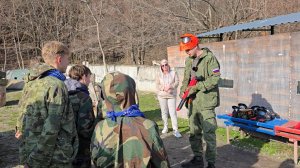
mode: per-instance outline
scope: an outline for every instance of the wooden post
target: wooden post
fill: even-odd
[[[230,132],[229,134],[230,130],[229,126],[226,126],[226,140],[227,144],[230,144]]]
[[[298,162],[298,141],[296,140],[292,140],[294,143],[294,162],[296,166]]]
[[[245,132],[242,130],[239,131],[240,133],[241,138],[244,138],[245,136]]]

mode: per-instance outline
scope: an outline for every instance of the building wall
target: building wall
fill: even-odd
[[[221,69],[221,78],[226,79],[233,80],[233,88],[220,88],[221,104],[216,110],[218,114],[231,113],[232,109],[231,106],[239,103],[240,102],[247,104],[248,106],[257,105],[263,105],[276,112],[282,117],[288,119],[300,120],[300,96],[297,92],[298,81],[300,81],[300,50],[299,52],[300,44],[299,40],[300,36],[300,32],[293,33],[286,33],[268,36],[258,37],[246,39],[200,44],[200,47],[208,47],[216,56],[220,63]],[[184,67],[184,59],[187,55],[183,52],[180,52],[178,46],[172,46],[167,48],[169,62],[171,66],[178,67]]]

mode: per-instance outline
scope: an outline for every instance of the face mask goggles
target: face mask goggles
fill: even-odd
[[[191,40],[191,38],[189,37],[185,37],[181,38],[183,44],[186,44],[190,42]]]

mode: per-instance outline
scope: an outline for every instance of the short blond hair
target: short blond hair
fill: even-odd
[[[60,42],[56,41],[49,41],[43,46],[42,50],[42,54],[43,60],[47,63],[52,63],[55,59],[57,54],[58,55],[62,56],[69,55],[70,52],[68,47],[64,44]]]

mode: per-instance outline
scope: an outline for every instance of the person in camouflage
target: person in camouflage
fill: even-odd
[[[127,75],[117,72],[113,72],[106,75],[105,76],[101,83],[105,104],[108,111],[106,114],[106,118],[98,123],[95,128],[92,139],[91,149],[92,153],[92,160],[95,166],[103,168],[108,167],[129,167],[127,168],[135,167],[139,168],[154,167],[169,167],[169,164],[166,152],[158,131],[158,127],[155,122],[145,118],[143,113],[140,111],[135,99],[136,91],[136,85],[134,80]]]
[[[72,167],[72,162],[77,153],[78,141],[73,111],[70,107],[68,97],[68,91],[64,83],[65,77],[63,74],[66,70],[70,53],[69,49],[62,43],[55,41],[47,42],[42,49],[42,56],[46,64],[38,64],[30,70],[25,79],[26,83],[24,88],[22,97],[19,103],[19,116],[16,128],[16,136],[20,141],[19,153],[20,155],[20,162],[25,165],[24,167],[36,168],[65,167],[65,168]]]
[[[77,155],[73,163],[73,168],[87,168],[91,167],[90,147],[91,137],[94,129],[94,125],[95,117],[93,111],[93,104],[91,99],[89,95],[88,86],[90,82],[91,72],[89,68],[83,65],[75,65],[69,69],[68,74],[70,78],[64,81],[68,89],[69,95],[69,99],[72,105],[73,110],[75,118],[75,120],[79,141],[79,146]]]
[[[192,160],[181,164],[182,167],[195,167],[199,168],[204,167],[203,157],[202,136],[206,142],[206,150],[205,157],[208,164],[208,168],[215,168],[216,152],[216,136],[215,131],[217,128],[215,109],[219,104],[219,95],[218,82],[220,78],[220,66],[218,61],[209,49],[205,48],[199,48],[198,43],[198,38],[191,34],[185,34],[181,36],[182,40],[180,44],[180,50],[185,52],[190,56],[185,59],[185,66],[184,77],[182,82],[182,86],[180,90],[180,96],[188,89],[189,91],[189,99],[187,105],[189,112],[189,117],[190,135],[189,139],[194,156]],[[199,82],[194,86],[187,86],[192,78],[197,78]]]

